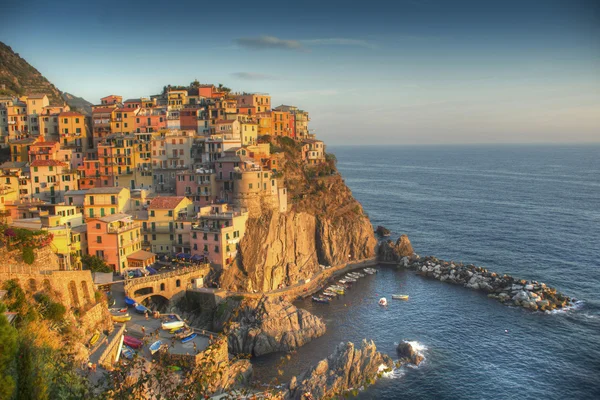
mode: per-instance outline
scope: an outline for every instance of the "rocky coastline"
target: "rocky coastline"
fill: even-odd
[[[340,343],[332,354],[319,362],[300,375],[291,379],[283,398],[292,400],[331,398],[372,384],[383,372],[392,370],[394,363],[390,357],[377,351],[374,341],[363,340],[361,347],[355,346],[352,342]]]
[[[297,308],[289,302],[266,297],[259,299],[245,299],[237,305],[231,305],[225,323],[228,340],[229,350],[232,354],[248,354],[254,356],[258,356],[270,353],[295,349],[324,334],[327,328],[322,320],[304,309]]]
[[[517,306],[533,311],[551,312],[556,309],[561,309],[572,306],[575,300],[563,294],[541,282],[516,278],[506,274],[499,274],[474,265],[441,260],[433,256],[421,257],[414,252],[407,236],[403,234],[395,244],[390,240],[379,245],[378,252],[378,261],[385,263],[392,263],[400,267],[412,270],[425,277],[463,286],[472,289],[488,293],[488,297],[493,298],[508,306]]]

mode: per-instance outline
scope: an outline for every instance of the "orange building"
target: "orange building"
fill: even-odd
[[[105,261],[115,272],[120,273],[129,267],[129,258],[137,259],[136,255],[141,249],[141,242],[140,225],[134,221],[130,215],[124,214],[116,214],[97,218],[90,218],[86,219],[88,242],[88,254],[98,256]]]
[[[272,110],[272,131],[274,136],[282,136],[293,137],[293,128],[294,123],[290,113],[286,111],[282,111]]]
[[[122,96],[114,95],[111,95],[101,98],[101,104],[103,105],[107,105],[118,104],[122,103]]]
[[[254,93],[252,94],[242,94],[237,97],[237,108],[248,107],[253,107],[256,113],[264,112],[271,109],[271,96],[267,94]]]

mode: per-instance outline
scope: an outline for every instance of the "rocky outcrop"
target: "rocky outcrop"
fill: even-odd
[[[433,257],[420,258],[416,255],[408,264],[408,268],[415,270],[423,276],[450,283],[462,285],[468,288],[487,292],[489,297],[496,299],[506,305],[523,307],[533,311],[549,311],[566,307],[572,305],[574,300],[541,282],[514,278],[509,275],[502,275],[477,266],[444,261]]]
[[[373,383],[378,376],[385,370],[391,370],[393,366],[392,358],[378,352],[374,343],[363,340],[361,348],[356,348],[352,342],[340,343],[334,353],[297,377],[292,378],[284,395],[284,399],[313,399],[332,398],[353,389],[358,389]]]
[[[408,258],[413,256],[414,252],[413,248],[407,235],[401,235],[395,244],[393,241],[389,240],[384,243],[381,243],[379,247],[377,256],[379,261],[388,262],[406,262],[403,260],[406,256]]]
[[[263,292],[295,284],[311,277],[320,270],[319,265],[339,265],[349,261],[369,258],[374,256],[376,241],[370,221],[335,168],[333,161],[317,166],[308,166],[302,161],[300,151],[294,141],[280,139],[272,141],[273,149],[279,149],[284,156],[281,162],[281,176],[278,180],[278,186],[287,188],[288,212],[280,213],[266,198],[257,206],[251,206],[244,236],[240,241],[236,260],[224,269],[220,279],[220,286],[230,291]]]
[[[425,358],[422,353],[419,352],[413,342],[403,340],[399,344],[396,349],[398,354],[400,358],[400,363],[411,363],[418,366]]]
[[[389,229],[388,229],[383,226],[379,225],[376,229],[375,232],[378,236],[383,237],[391,236],[390,235],[391,233]]]
[[[236,307],[232,309],[227,319],[226,330],[228,337],[229,351],[234,354],[248,354],[257,356],[280,351],[287,351],[301,346],[315,338],[324,334],[326,330],[325,325],[322,320],[303,309],[299,309],[287,302],[265,297],[259,300],[245,299]]]

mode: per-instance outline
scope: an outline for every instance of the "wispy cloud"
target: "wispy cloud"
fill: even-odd
[[[248,37],[235,39],[235,43],[240,46],[254,50],[277,49],[300,51],[308,51],[307,47],[318,46],[352,46],[373,49],[379,48],[376,44],[362,39],[342,38],[323,38],[300,40],[290,40],[282,39],[272,36],[261,36],[257,37]]]
[[[301,40],[300,42],[308,46],[316,45],[335,46],[352,46],[363,47],[371,49],[375,49],[379,47],[372,43],[365,40],[358,39],[342,38],[320,38],[322,39]]]
[[[234,77],[245,80],[274,80],[278,79],[277,77],[270,75],[258,73],[250,72],[236,72],[231,74]]]
[[[239,38],[234,41],[240,46],[256,50],[273,49],[296,50],[302,50],[303,48],[302,44],[296,40],[286,40],[271,36],[262,36],[258,37],[253,37]]]

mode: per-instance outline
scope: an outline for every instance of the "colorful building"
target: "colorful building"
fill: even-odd
[[[158,253],[175,253],[180,251],[183,246],[189,248],[189,232],[191,228],[191,221],[187,218],[193,216],[194,208],[192,201],[183,196],[158,196],[151,201],[148,207],[148,213],[147,220],[142,220],[142,225],[144,237],[144,241],[149,242],[153,252]]]
[[[92,218],[123,213],[129,211],[130,201],[130,190],[126,188],[116,187],[105,187],[101,188],[95,188],[89,189],[85,195],[84,202],[84,216],[87,218]]]
[[[45,160],[35,159],[30,165],[32,192],[33,197],[41,200],[50,202],[52,204],[63,202],[65,193],[70,190],[77,190],[79,177],[76,170],[71,169],[70,165],[66,162],[55,160]]]

